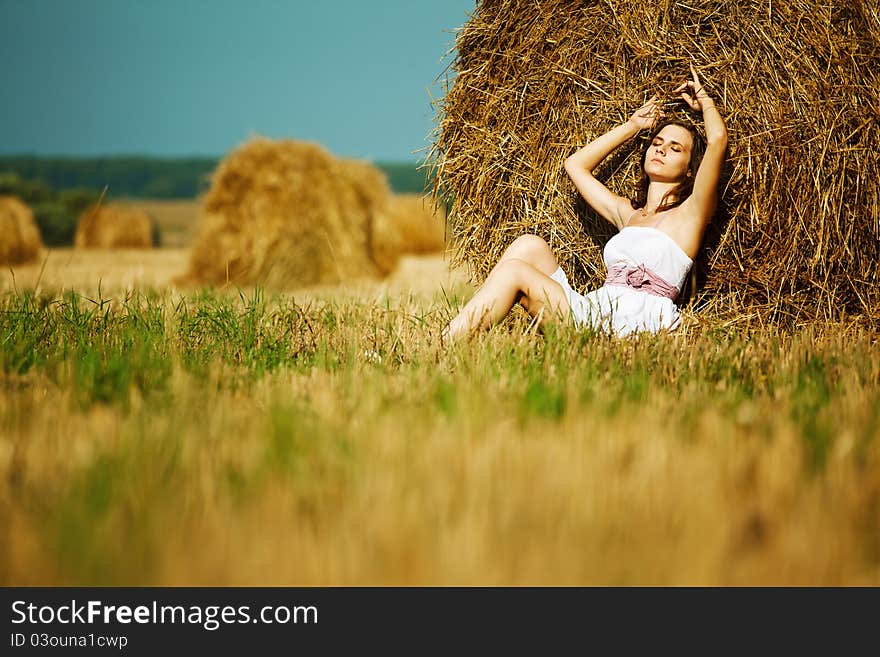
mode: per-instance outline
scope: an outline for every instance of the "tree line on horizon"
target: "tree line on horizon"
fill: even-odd
[[[0,160],[0,175],[15,176],[28,184],[43,184],[57,191],[80,190],[103,190],[105,186],[113,197],[170,199],[193,198],[205,192],[209,188],[211,174],[222,158],[161,158],[130,156],[98,157],[68,157],[2,156]],[[394,193],[422,193],[427,187],[425,172],[414,162],[378,162],[374,165],[385,173]]]
[[[30,207],[44,242],[48,246],[67,246],[72,245],[78,218],[85,209],[98,202],[106,187],[105,200],[130,198],[185,199],[195,198],[209,188],[211,175],[221,158],[187,158],[183,159],[135,157],[74,158],[23,156],[2,156],[0,160],[0,196],[16,196]],[[393,162],[375,164],[387,177],[394,193],[422,193],[425,187],[425,176],[416,163]]]

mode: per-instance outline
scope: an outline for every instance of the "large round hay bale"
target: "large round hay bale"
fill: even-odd
[[[192,253],[188,280],[206,283],[252,284],[285,288],[374,276],[385,271],[372,257],[371,238],[374,223],[382,221],[388,194],[388,184],[383,174],[368,163],[337,159],[316,143],[255,138],[236,149],[223,161],[215,172],[202,209],[199,232]]]
[[[143,210],[110,203],[105,205],[94,205],[85,209],[79,217],[74,238],[74,247],[79,248],[100,248],[104,249],[121,248],[153,248],[153,228],[150,216]]]
[[[0,264],[7,265],[16,265],[29,263],[35,261],[38,257],[43,245],[39,230],[35,221],[33,213],[29,207],[18,198],[13,196],[0,196]]]
[[[880,300],[877,263],[880,256],[880,46],[877,11],[869,1],[779,0],[772,2],[606,0],[602,2],[484,0],[458,35],[454,82],[443,100],[432,158],[437,186],[452,203],[451,238],[459,259],[470,263],[477,278],[485,275],[512,239],[528,230],[547,238],[564,267],[580,286],[600,285],[604,276],[600,249],[614,229],[582,204],[562,165],[569,154],[623,121],[655,91],[667,94],[686,77],[692,60],[728,122],[730,149],[721,206],[707,233],[694,271],[699,272],[697,301],[733,297],[782,319],[815,318],[862,311]],[[598,174],[616,193],[632,196],[638,171],[638,139],[604,163]],[[688,115],[683,106],[672,114]]]
[[[426,254],[444,251],[445,247],[446,211],[432,199],[419,194],[397,194],[392,197],[389,212],[391,221],[399,235],[400,248],[402,252],[413,254]]]
[[[400,258],[402,246],[400,234],[392,220],[390,209],[391,190],[385,174],[370,163],[356,160],[339,160],[342,180],[354,190],[357,205],[367,219],[366,228],[366,253],[380,274],[384,276],[394,270]]]

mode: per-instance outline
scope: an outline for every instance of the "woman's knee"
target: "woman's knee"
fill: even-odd
[[[518,237],[508,248],[503,259],[519,259],[549,275],[554,271],[557,265],[555,259],[549,246],[545,240],[539,236],[532,234],[525,234]]]
[[[523,234],[515,239],[512,244],[507,248],[512,257],[519,257],[522,259],[528,259],[523,257],[537,253],[550,252],[549,246],[545,240],[539,236],[534,234]]]

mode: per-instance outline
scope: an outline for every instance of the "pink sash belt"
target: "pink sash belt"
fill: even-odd
[[[618,264],[609,268],[604,285],[613,285],[624,286],[656,296],[667,297],[674,301],[679,293],[678,288],[670,284],[657,274],[641,264],[637,266]]]

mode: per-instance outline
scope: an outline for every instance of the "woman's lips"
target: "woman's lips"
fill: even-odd
[[[664,162],[658,158],[652,158],[651,162],[657,162],[662,164]]]

